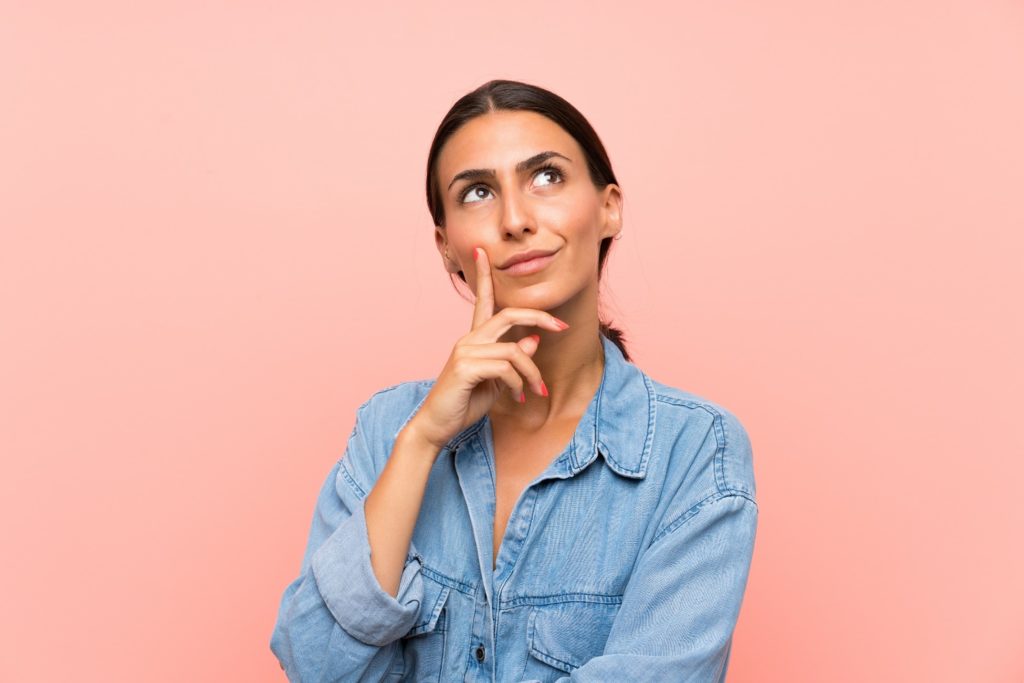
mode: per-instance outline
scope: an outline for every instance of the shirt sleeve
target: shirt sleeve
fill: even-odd
[[[372,569],[365,515],[366,481],[376,481],[370,444],[366,436],[367,402],[361,406],[344,455],[331,469],[318,495],[300,573],[285,589],[269,645],[290,681],[308,683],[323,681],[380,681],[400,654],[398,640],[412,628],[418,618],[424,593],[418,553],[411,544],[396,597],[383,590]]]
[[[568,676],[557,679],[557,683],[578,683],[617,680],[690,683],[724,682],[733,635],[747,581],[756,532],[758,509],[755,500],[744,492],[723,491],[709,496],[668,527],[643,554],[627,585],[619,611],[615,617],[603,654],[587,661]]]

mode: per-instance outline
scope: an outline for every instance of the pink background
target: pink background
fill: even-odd
[[[805,2],[452,3],[449,8],[338,3],[5,3],[0,12],[0,419],[4,681],[282,681],[268,643],[282,591],[297,573],[317,491],[344,447],[357,406],[379,387],[436,376],[473,309],[453,291],[435,248],[423,190],[425,156],[434,130],[453,100],[490,78],[513,78],[552,88],[588,115],[608,148],[625,196],[625,229],[606,270],[605,314],[626,330],[638,364],[654,378],[720,402],[741,417],[753,440],[760,509],[760,529],[730,669],[729,681],[1024,681],[1024,509],[1021,505],[1024,201],[1024,8],[1018,1]]]

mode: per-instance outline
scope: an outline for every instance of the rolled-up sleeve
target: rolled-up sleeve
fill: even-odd
[[[756,533],[758,506],[746,492],[723,491],[707,497],[662,531],[643,554],[628,583],[602,655],[593,658],[559,681],[590,682],[617,680],[690,683],[724,682],[735,628],[747,582]]]
[[[364,507],[368,482],[375,481],[373,459],[365,432],[368,404],[361,405],[344,455],[331,469],[318,495],[299,575],[285,588],[269,646],[291,681],[378,681],[386,674],[394,658],[400,655],[397,640],[411,629],[418,618],[424,592],[417,550],[410,545],[397,596],[392,596],[381,587],[372,568]]]

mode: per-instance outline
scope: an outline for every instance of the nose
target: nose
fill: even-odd
[[[502,201],[501,226],[502,231],[505,235],[518,239],[522,237],[522,233],[527,230],[535,231],[535,227],[532,214],[527,201],[517,192],[513,191],[504,193]]]

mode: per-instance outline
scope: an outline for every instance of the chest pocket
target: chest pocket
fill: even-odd
[[[622,597],[616,597],[614,602],[605,603],[578,601],[536,606],[531,611],[527,619],[527,632],[528,658],[522,678],[528,680],[553,681],[577,669],[591,659],[602,654],[615,617],[619,609]]]
[[[444,681],[443,674],[448,626],[448,597],[452,589],[422,573],[424,597],[419,620],[399,641],[402,655],[398,658],[398,669],[389,672],[389,676],[403,681],[430,682]]]

